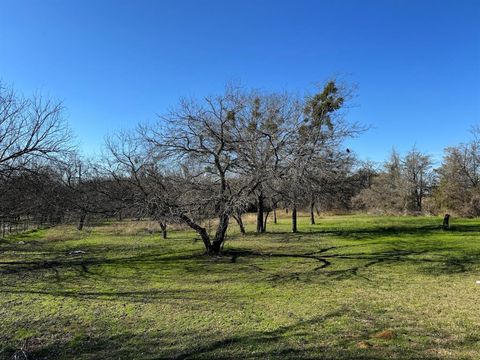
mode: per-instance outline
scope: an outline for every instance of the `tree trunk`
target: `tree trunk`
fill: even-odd
[[[263,231],[261,232],[265,233],[267,228],[267,220],[270,212],[268,211],[267,211],[264,218]]]
[[[162,235],[163,239],[167,239],[167,224],[161,221],[159,221],[159,224],[162,231]]]
[[[240,231],[241,234],[244,235],[246,234],[245,228],[243,222],[241,213],[237,213],[236,215],[233,215],[233,217],[236,221],[239,227]]]
[[[449,220],[450,216],[449,214],[445,214],[443,222],[443,229],[449,229]]]
[[[226,230],[227,232],[229,221],[229,215],[225,213],[220,216],[218,225],[214,240],[213,241],[210,248],[210,254],[215,254],[215,255],[220,253],[222,246],[225,240]]]
[[[315,204],[313,200],[310,204],[310,221],[311,225],[315,225],[315,219],[314,210],[314,206]]]
[[[210,253],[211,249],[211,245],[210,238],[206,229],[203,227],[197,224],[185,214],[182,214],[178,217],[183,221],[191,228],[197,232],[200,236],[204,244],[207,253]]]
[[[295,233],[297,232],[297,210],[295,205],[292,209],[292,232]]]
[[[82,212],[80,216],[79,222],[77,228],[79,231],[83,230],[86,217],[86,213],[84,212]]]
[[[264,218],[264,201],[263,203],[264,198],[262,193],[258,196],[257,201],[257,226],[256,231],[257,233],[261,233],[264,232],[263,222]]]
[[[277,218],[276,207],[273,208],[274,223],[275,224],[277,224]]]
[[[222,243],[223,242],[217,241],[213,241],[213,242],[208,253],[210,255],[216,255],[220,254]]]

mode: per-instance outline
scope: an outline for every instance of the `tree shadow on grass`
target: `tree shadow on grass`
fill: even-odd
[[[474,252],[466,254],[451,251],[444,245],[439,247],[433,242],[405,242],[400,238],[387,244],[392,249],[373,251],[352,251],[360,243],[325,247],[314,251],[296,252],[280,248],[274,252],[258,251],[233,247],[224,250],[221,256],[209,257],[200,252],[187,251],[170,253],[154,248],[147,248],[131,256],[114,256],[123,250],[117,247],[108,248],[111,257],[104,256],[105,245],[85,245],[86,253],[80,256],[70,256],[68,250],[45,249],[40,241],[34,243],[35,256],[28,260],[0,261],[0,274],[14,286],[3,286],[4,290],[15,289],[15,283],[20,279],[34,280],[41,277],[53,283],[64,281],[63,274],[68,273],[67,281],[83,278],[94,278],[105,282],[111,279],[129,279],[133,276],[128,271],[124,276],[119,272],[103,269],[122,268],[135,271],[140,280],[147,279],[153,273],[161,274],[164,269],[193,275],[216,274],[220,276],[229,270],[244,275],[244,281],[265,281],[275,283],[293,281],[310,281],[314,279],[327,278],[333,280],[343,280],[357,277],[366,280],[371,280],[365,270],[372,267],[377,268],[398,264],[418,265],[420,271],[430,275],[466,273],[474,270],[480,261],[480,252]],[[379,238],[396,234],[422,234],[426,235],[444,231],[435,226],[429,225],[420,227],[361,228],[348,230],[320,230],[312,234],[330,234],[344,238],[350,233],[350,239],[358,235]],[[84,298],[129,298],[133,301],[148,298],[159,299],[177,296],[168,292],[146,293],[141,291],[102,293],[64,292],[54,290],[44,292],[57,296],[66,296]],[[276,259],[299,261],[300,271],[281,269],[280,264],[270,263],[267,270],[263,263]],[[480,232],[480,225],[472,224],[460,224],[447,231],[458,232]],[[25,251],[25,246],[8,242],[7,246],[17,247],[18,251]],[[280,237],[282,233],[265,234],[270,237]],[[288,233],[289,236],[303,236],[295,234]],[[52,278],[44,278],[45,273]]]
[[[303,272],[276,273],[269,277],[269,281],[277,281],[299,280],[303,277],[311,275],[321,275],[337,279],[345,279],[351,277],[360,277],[370,280],[358,272],[363,268],[367,268],[382,263],[392,263],[406,261],[409,256],[422,254],[425,251],[401,250],[383,251],[375,253],[344,253],[329,253],[338,249],[335,247],[327,247],[314,252],[303,253],[262,253],[245,250],[228,250],[224,255],[231,256],[232,262],[236,262],[239,257],[256,258],[256,257],[267,258],[287,258],[311,260],[316,264],[309,269]],[[340,262],[343,260],[354,260],[359,264],[340,270],[328,270],[333,262]]]
[[[327,322],[347,316],[351,317],[355,315],[344,305],[337,310],[321,315],[314,316],[306,320],[301,320],[289,325],[285,325],[269,331],[253,331],[244,335],[233,336],[214,341],[208,340],[171,358],[179,360],[196,359],[216,359],[229,358],[258,359],[321,359],[325,360],[342,359],[367,359],[376,360],[385,359],[387,355],[389,359],[438,359],[438,357],[429,355],[427,351],[417,346],[405,347],[392,347],[387,351],[380,347],[358,348],[359,340],[368,340],[368,335],[360,332],[334,335],[329,333],[330,338],[326,339],[322,336],[317,335],[315,331]]]
[[[268,280],[275,281],[284,281],[305,279],[313,275],[321,275],[333,279],[342,280],[356,277],[371,280],[361,272],[371,267],[376,267],[399,264],[405,264],[418,265],[420,271],[430,275],[451,274],[462,273],[475,270],[480,261],[480,252],[475,252],[465,255],[458,255],[444,252],[440,254],[428,249],[398,249],[384,250],[373,252],[338,252],[339,247],[332,246],[315,252],[299,253],[264,253],[243,249],[234,249],[225,251],[223,255],[231,257],[231,262],[235,263],[242,257],[251,259],[286,258],[312,260],[314,265],[308,270],[301,272],[278,273],[271,276]],[[342,265],[344,262],[347,266],[340,269],[330,270],[331,264]],[[257,271],[262,271],[261,267],[257,265]],[[353,261],[355,265],[349,265]]]
[[[32,272],[43,270],[67,268],[80,268],[84,272],[88,272],[88,268],[92,266],[111,265],[159,264],[166,263],[180,263],[183,261],[196,261],[209,259],[205,255],[191,252],[174,255],[162,253],[156,253],[142,254],[131,256],[109,257],[92,257],[96,254],[89,252],[85,255],[78,256],[66,254],[64,250],[53,254],[58,256],[48,260],[40,260],[10,261],[0,261],[0,274],[10,274]],[[51,256],[53,253],[47,253]]]
[[[456,234],[461,233],[469,233],[480,232],[480,224],[455,224],[444,230],[441,224],[433,224],[423,225],[413,224],[411,225],[405,225],[385,226],[334,228],[310,228],[310,230],[300,231],[294,233],[286,231],[279,231],[262,234],[264,236],[275,237],[279,235],[284,235],[283,241],[288,241],[306,235],[315,235],[324,236],[328,235],[348,239],[360,240],[366,238],[373,238],[399,236],[417,236],[421,238],[434,234],[452,233]]]
[[[344,317],[353,318],[359,315],[345,305],[335,310],[324,314],[313,316],[305,320],[300,320],[265,331],[255,330],[240,331],[231,335],[226,335],[216,332],[178,332],[173,329],[153,330],[142,333],[135,333],[128,330],[112,335],[107,331],[100,329],[72,337],[55,335],[29,338],[22,344],[9,343],[0,353],[7,359],[22,347],[29,359],[75,358],[80,359],[173,359],[179,360],[200,359],[319,359],[327,360],[340,359],[365,359],[378,360],[387,358],[401,360],[424,359],[428,360],[439,359],[431,350],[436,346],[432,343],[406,343],[385,342],[360,348],[359,343],[368,343],[372,335],[381,324],[373,325],[372,329],[363,329],[341,333],[329,332],[327,323],[335,323]],[[470,339],[460,337],[448,341],[442,347],[454,348],[460,346],[472,347],[472,343],[464,343]],[[428,333],[419,329],[419,333]]]
[[[470,252],[472,253],[458,255],[452,254],[444,256],[436,261],[431,261],[428,266],[423,268],[422,270],[425,274],[432,275],[449,275],[465,273],[472,272],[477,272],[479,268],[480,264],[480,252]]]
[[[197,291],[184,289],[180,290],[153,289],[142,291],[96,291],[74,290],[55,290],[57,289],[42,290],[15,288],[12,287],[0,289],[0,293],[9,294],[28,295],[43,295],[65,297],[86,300],[99,300],[122,301],[146,303],[155,300],[173,301],[178,300],[204,300]]]
[[[356,277],[370,280],[363,270],[398,264],[418,265],[424,273],[431,275],[463,273],[474,270],[480,259],[480,252],[459,255],[448,252],[439,253],[431,249],[402,249],[396,248],[371,252],[349,252],[349,246],[332,246],[313,251],[301,253],[285,252],[262,252],[245,249],[233,248],[225,250],[221,256],[212,258],[199,253],[188,252],[176,255],[154,254],[143,254],[126,257],[106,258],[72,257],[66,256],[50,260],[12,261],[0,262],[0,275],[5,276],[20,276],[23,280],[27,275],[32,279],[49,274],[53,275],[52,281],[61,283],[63,274],[68,273],[67,281],[74,280],[74,274],[79,278],[95,277],[97,280],[106,281],[110,278],[129,279],[132,275],[127,272],[123,277],[116,272],[104,271],[104,267],[113,268],[117,267],[134,270],[140,274],[140,280],[155,271],[161,274],[164,269],[187,272],[193,275],[212,274],[216,273],[221,277],[227,270],[245,274],[245,281],[265,280],[277,283],[287,281],[310,281],[315,277],[322,277],[334,280],[343,280]],[[269,263],[272,259],[290,259],[301,262],[301,271],[286,271],[280,267],[275,271],[277,265]],[[245,266],[235,268],[239,261]],[[84,294],[86,298],[96,294]],[[269,265],[266,272],[263,264]],[[58,292],[54,292],[55,295],[62,295]],[[65,296],[73,296],[73,294],[65,294]],[[261,272],[264,275],[254,275]],[[139,294],[139,298],[146,294]],[[132,292],[131,297],[136,298]]]

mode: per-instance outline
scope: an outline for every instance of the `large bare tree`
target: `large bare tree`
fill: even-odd
[[[30,98],[26,98],[18,94],[12,89],[6,87],[0,83],[0,176],[6,176],[15,171],[28,169],[32,164],[41,162],[57,157],[70,148],[71,136],[63,116],[63,108],[61,103],[41,96],[34,96]]]
[[[196,231],[200,236],[208,253],[219,253],[225,240],[230,218],[243,203],[243,199],[249,187],[238,182],[238,155],[235,149],[238,139],[234,135],[238,114],[242,112],[245,102],[244,93],[230,87],[222,96],[207,97],[202,101],[182,100],[178,107],[165,116],[154,126],[140,128],[141,135],[149,147],[149,153],[152,159],[161,158],[165,167],[162,171],[170,174],[164,178],[168,184],[164,185],[168,192],[177,194],[174,202],[167,202],[170,216],[182,221]],[[215,234],[211,236],[201,221],[206,217],[215,218],[217,222]]]

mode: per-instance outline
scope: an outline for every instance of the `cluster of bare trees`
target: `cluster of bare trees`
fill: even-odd
[[[343,109],[349,93],[330,80],[314,94],[298,96],[287,93],[268,93],[228,87],[223,94],[198,100],[184,99],[154,124],[140,125],[134,131],[117,133],[106,140],[106,151],[102,158],[91,161],[84,160],[72,145],[71,135],[65,123],[61,104],[41,97],[26,98],[0,85],[0,220],[4,222],[23,219],[46,223],[75,222],[81,231],[88,219],[114,217],[147,218],[157,220],[166,238],[168,224],[180,223],[196,231],[208,253],[215,254],[222,250],[229,224],[235,222],[245,234],[242,214],[256,211],[256,232],[267,232],[267,219],[277,220],[277,209],[284,208],[291,212],[292,232],[297,232],[297,211],[309,210],[311,223],[315,225],[315,214],[322,210],[362,210],[386,213],[420,213],[447,210],[470,216],[480,216],[480,131],[476,129],[470,142],[446,149],[443,163],[436,170],[431,157],[414,148],[402,157],[394,151],[380,169],[371,163],[361,164],[344,144],[345,140],[362,132],[361,126],[345,121]]]
[[[297,231],[297,209],[310,207],[312,224],[315,208],[333,198],[340,199],[340,186],[356,181],[351,175],[354,164],[354,156],[342,146],[343,140],[359,133],[362,129],[346,122],[341,111],[348,93],[330,81],[316,94],[301,97],[285,93],[266,93],[230,87],[222,94],[198,100],[183,100],[155,124],[146,126],[139,125],[135,131],[119,133],[107,139],[105,156],[95,161],[83,160],[71,145],[71,137],[63,117],[61,104],[41,97],[25,98],[2,86],[0,94],[0,156],[1,216],[16,219],[25,218],[52,223],[75,220],[81,230],[88,218],[122,216],[153,219],[158,221],[166,238],[168,223],[181,223],[197,231],[208,253],[218,253],[223,245],[229,224],[234,219],[244,233],[242,214],[249,210],[257,211],[257,232],[266,232],[267,217],[272,213],[276,222],[276,209],[281,206],[292,210],[292,231]],[[347,205],[349,196],[344,196],[341,202]],[[207,223],[214,224],[213,232]]]
[[[218,253],[223,245],[229,223],[234,219],[244,233],[242,214],[251,209],[257,210],[257,232],[266,232],[267,216],[280,206],[290,208],[292,215],[292,231],[297,231],[297,209],[310,205],[312,209],[312,222],[315,203],[327,195],[331,189],[339,184],[338,178],[350,173],[353,165],[353,156],[342,147],[343,140],[359,133],[362,129],[345,121],[340,111],[345,100],[345,93],[333,81],[327,83],[319,93],[301,98],[286,94],[251,92],[229,87],[221,96],[208,97],[200,101],[183,99],[178,106],[153,125],[140,127],[133,133],[122,133],[109,139],[107,146],[109,151],[107,172],[109,177],[130,188],[128,199],[124,203],[149,217],[159,221],[166,235],[166,223],[177,222],[183,223],[197,232],[209,253]],[[215,230],[210,233],[204,223],[215,218]]]
[[[62,115],[63,108],[60,103],[47,100],[39,96],[30,98],[23,97],[0,83],[0,217],[3,223],[17,221],[23,217],[42,217],[46,214],[56,215],[51,202],[46,200],[52,198],[46,193],[51,191],[54,197],[53,189],[48,186],[50,176],[49,165],[58,158],[62,157],[71,150],[69,146],[71,136]]]
[[[0,83],[0,220],[2,236],[6,229],[16,229],[20,223],[22,230],[30,225],[53,224],[73,219],[85,219],[85,213],[111,214],[115,212],[110,201],[101,201],[110,198],[111,189],[103,178],[98,176],[100,172],[84,174],[81,164],[72,141],[72,136],[65,119],[62,104],[39,95],[27,98]],[[80,220],[79,229],[84,225]]]
[[[452,212],[462,216],[480,216],[480,129],[476,126],[472,131],[472,137],[469,142],[446,148],[444,153],[443,160],[439,166],[435,167],[432,157],[413,148],[402,158],[395,150],[379,170],[371,165],[365,169],[369,168],[370,180],[359,193],[352,200],[353,207],[357,209],[385,213],[397,214],[402,213],[412,214]]]
[[[436,204],[440,208],[452,209],[461,215],[468,216],[480,216],[480,128],[476,127],[472,129],[472,137],[470,141],[454,147],[450,147],[446,149],[442,165],[438,170],[439,176],[438,187],[435,193]]]
[[[433,168],[433,163],[432,159],[429,155],[421,153],[415,147],[403,157],[393,150],[389,160],[385,162],[380,170],[375,170],[372,166],[370,169],[371,175],[369,184],[356,196],[352,200],[356,208],[360,209],[373,210],[383,213],[422,213],[425,209],[424,202],[431,194],[436,185],[436,174]]]

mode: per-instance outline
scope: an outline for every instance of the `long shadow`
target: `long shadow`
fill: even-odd
[[[271,342],[276,342],[287,333],[293,331],[297,331],[303,327],[312,325],[322,323],[331,318],[338,317],[346,313],[346,308],[342,308],[324,315],[316,316],[304,321],[300,321],[291,325],[282,326],[274,330],[261,332],[259,331],[255,331],[249,334],[242,336],[234,336],[220,340],[211,342],[205,345],[196,347],[193,349],[182,353],[174,357],[174,359],[182,360],[190,358],[194,358],[202,354],[206,354],[227,346],[238,344],[261,344],[264,346]],[[293,350],[291,354],[293,355]]]
[[[275,253],[263,253],[242,249],[244,250],[236,249],[228,250],[224,251],[223,255],[227,256],[231,256],[231,262],[235,264],[239,257],[263,257],[292,258],[299,258],[316,260],[322,264],[315,268],[315,271],[321,269],[328,267],[331,263],[323,257],[319,255],[323,253],[336,248],[337,247],[330,247],[319,250],[315,252],[311,252],[303,254]]]
[[[0,274],[11,274],[23,272],[31,272],[39,270],[44,270],[77,267],[82,268],[84,272],[88,272],[89,266],[106,265],[144,264],[152,263],[173,262],[179,262],[189,260],[209,259],[204,254],[190,253],[183,255],[171,255],[163,253],[153,254],[149,254],[142,254],[134,256],[109,258],[101,257],[94,258],[81,256],[81,257],[72,256],[68,257],[55,258],[50,260],[10,261],[0,261]]]
[[[301,320],[266,331],[253,330],[228,336],[208,331],[199,332],[177,333],[172,329],[154,330],[143,333],[132,332],[128,329],[113,335],[101,328],[94,332],[73,339],[68,337],[56,336],[33,338],[28,339],[22,343],[9,343],[0,354],[0,358],[10,359],[23,351],[27,359],[146,359],[174,359],[178,360],[199,359],[317,359],[321,360],[348,359],[375,360],[386,359],[407,360],[420,359],[431,360],[443,358],[430,350],[438,346],[434,341],[423,343],[413,343],[406,346],[391,345],[366,348],[359,348],[355,346],[361,340],[369,340],[375,329],[375,324],[370,331],[361,330],[343,334],[317,334],[316,329],[323,328],[326,322],[331,322],[346,316],[352,318],[359,314],[345,305],[333,311]],[[451,337],[446,347],[452,349],[473,348],[478,339],[474,337]],[[59,319],[60,323],[73,322],[74,318]],[[420,329],[419,333],[426,333]]]
[[[413,249],[402,249],[396,248],[374,252],[346,252],[342,250],[358,246],[354,244],[341,246],[332,246],[304,253],[286,252],[269,253],[235,248],[225,250],[218,260],[224,264],[236,264],[241,258],[266,260],[274,258],[288,258],[312,261],[312,267],[302,272],[279,273],[269,274],[261,279],[275,282],[282,281],[299,281],[308,276],[323,276],[338,280],[359,277],[369,280],[361,271],[371,267],[399,263],[422,264],[421,271],[430,275],[463,273],[472,270],[480,261],[479,252],[459,255],[446,252],[447,248],[436,249],[433,245],[423,246]],[[17,275],[23,277],[30,273],[52,272],[59,282],[63,271],[74,271],[79,276],[116,277],[121,275],[99,273],[91,270],[104,266],[119,266],[133,268],[144,271],[146,267],[161,269],[166,266],[175,266],[183,271],[200,274],[215,271],[214,265],[217,260],[200,253],[192,253],[189,249],[182,253],[171,254],[163,252],[153,252],[149,248],[147,253],[142,253],[132,256],[107,257],[98,255],[102,253],[102,248],[86,246],[87,254],[80,256],[69,256],[67,251],[56,250],[39,252],[43,248],[36,242],[36,256],[52,257],[47,260],[0,261],[0,275]],[[400,226],[380,228],[359,228],[346,231],[330,229],[320,230],[312,233],[319,234],[330,234],[342,236],[347,233],[351,236],[362,235],[378,237],[382,235],[431,233],[444,231],[435,226],[429,225],[417,228]],[[89,298],[97,296],[112,297],[129,297],[134,300],[146,295],[139,292],[106,294],[102,293],[65,293],[53,290],[51,294],[61,296],[75,296]],[[446,231],[459,232],[469,232],[480,231],[480,225],[460,224]],[[255,262],[248,265],[243,271],[253,270],[257,273],[263,272],[261,263]],[[168,293],[159,293],[158,297],[169,297]],[[340,266],[333,270],[329,269],[333,263]],[[278,236],[283,233],[272,233],[268,236]],[[346,268],[341,268],[342,263],[348,264]],[[11,246],[10,242],[0,246]],[[220,273],[225,268],[218,268]]]
[[[430,266],[422,270],[428,274],[457,273],[466,272],[480,261],[480,253],[474,253],[458,256],[454,254],[442,254],[434,253],[435,257],[431,257],[429,249],[395,249],[372,252],[338,252],[340,247],[331,246],[313,252],[299,253],[269,253],[254,251],[246,249],[227,249],[218,260],[225,264],[225,258],[229,259],[229,263],[236,264],[239,258],[268,260],[274,258],[287,258],[311,260],[317,264],[310,269],[302,273],[293,272],[289,274],[273,274],[269,280],[299,280],[300,275],[322,275],[334,278],[343,279],[356,276],[367,278],[360,274],[360,270],[374,266],[399,263],[426,264]],[[67,270],[77,271],[78,276],[107,276],[90,271],[91,268],[105,266],[118,266],[134,268],[153,267],[161,268],[170,264],[186,271],[196,273],[211,272],[215,269],[209,265],[214,265],[216,260],[199,253],[188,253],[184,254],[170,255],[164,253],[154,254],[141,254],[134,256],[110,258],[65,257],[48,260],[22,261],[7,261],[0,262],[0,274],[7,275],[33,273],[45,271],[50,271],[54,273],[56,278],[60,280],[61,272]],[[339,270],[328,270],[334,261],[340,265],[344,261],[348,262],[355,261],[355,265]],[[254,266],[256,271],[262,272],[261,264],[249,264]],[[222,272],[223,268],[217,270]]]
[[[159,300],[203,300],[201,296],[196,296],[197,292],[190,290],[157,290],[135,291],[88,291],[80,290],[76,291],[72,290],[40,290],[16,289],[0,289],[0,293],[9,294],[18,294],[43,295],[64,297],[91,300],[98,300],[124,301],[145,303],[152,299]]]
[[[316,336],[311,327],[322,326],[326,321],[348,315],[350,310],[345,306],[323,315],[314,316],[307,320],[301,320],[290,325],[280,326],[274,330],[266,331],[253,331],[245,335],[233,336],[199,345],[193,347],[172,358],[178,360],[183,360],[199,358],[228,358],[223,351],[220,356],[214,353],[219,350],[224,350],[230,347],[263,348],[264,350],[251,355],[242,354],[242,358],[255,359],[259,358],[304,359],[364,359],[379,360],[385,358],[385,352],[381,349],[372,348],[368,350],[354,349],[348,344],[359,340],[351,335],[345,337],[335,345],[316,345],[314,349],[304,349],[301,345],[293,347],[285,344],[283,340],[292,337],[301,339],[307,337]],[[393,359],[438,359],[435,355],[430,355],[422,349],[413,348],[407,349],[398,349],[398,354],[390,352],[388,356]]]
[[[321,235],[329,235],[348,238],[363,238],[369,236],[378,237],[400,235],[416,235],[421,237],[433,233],[440,233],[449,232],[454,233],[467,232],[480,232],[480,225],[476,224],[456,224],[447,229],[443,229],[440,223],[439,225],[424,225],[420,226],[414,225],[405,225],[370,227],[363,227],[342,229],[332,228],[317,229],[311,228],[305,231],[299,231],[295,233],[284,231],[277,231],[268,233],[265,235],[287,235],[291,237],[316,234]]]
[[[270,280],[278,281],[283,280],[300,280],[300,275],[309,275],[316,274],[338,279],[344,279],[357,276],[369,280],[366,276],[360,274],[360,270],[369,268],[373,266],[401,263],[406,263],[422,265],[428,265],[428,267],[422,267],[422,271],[430,275],[447,274],[452,274],[466,272],[472,267],[480,262],[480,252],[459,256],[452,254],[434,254],[436,257],[426,257],[432,255],[429,249],[394,249],[375,252],[333,253],[329,253],[338,249],[338,247],[327,247],[316,252],[300,253],[264,253],[247,250],[230,250],[225,252],[225,256],[231,256],[231,262],[236,263],[240,257],[253,258],[295,258],[308,259],[320,262],[320,265],[304,273],[293,272],[288,274],[276,274],[270,277]],[[357,265],[338,270],[328,270],[334,261],[341,261],[343,260],[350,261],[354,260]],[[261,267],[257,267],[260,272]]]
[[[300,346],[285,345],[284,340],[288,337],[304,338],[312,335],[311,330],[312,326],[320,326],[327,321],[348,314],[348,310],[345,306],[326,314],[314,316],[306,320],[302,320],[267,331],[251,331],[245,334],[231,336],[218,339],[218,335],[210,335],[206,333],[201,333],[194,336],[186,336],[182,342],[174,341],[178,336],[172,332],[162,332],[138,338],[139,335],[127,332],[111,336],[104,336],[97,334],[73,343],[59,340],[48,344],[36,344],[34,340],[23,344],[22,350],[28,359],[70,358],[97,358],[112,359],[125,358],[175,359],[180,360],[201,358],[206,359],[231,359],[240,357],[246,359],[272,358],[299,359],[382,359],[375,352],[360,350],[344,350],[340,347],[316,345],[315,349],[304,349]],[[14,354],[20,354],[19,349],[13,348],[6,353],[12,359]],[[229,353],[231,347],[236,347],[233,351]],[[347,342],[355,339],[346,339]]]

